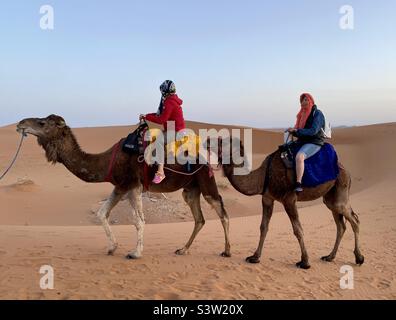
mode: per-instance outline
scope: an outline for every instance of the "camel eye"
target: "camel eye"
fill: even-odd
[[[39,121],[39,124],[42,128],[45,124],[45,121]]]

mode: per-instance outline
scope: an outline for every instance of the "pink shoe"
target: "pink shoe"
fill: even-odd
[[[157,172],[155,175],[154,179],[152,181],[154,184],[158,184],[162,182],[165,178],[165,174],[160,174],[162,173]]]

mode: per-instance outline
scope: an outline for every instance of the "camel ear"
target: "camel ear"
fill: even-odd
[[[66,126],[66,124],[63,118],[57,115],[53,114],[50,114],[46,119],[53,125],[54,123],[57,127],[62,128]]]
[[[62,128],[66,126],[66,124],[64,120],[60,120],[56,123],[57,127]]]

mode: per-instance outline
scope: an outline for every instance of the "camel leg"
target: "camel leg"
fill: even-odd
[[[354,252],[356,264],[360,265],[364,263],[364,256],[361,254],[359,246],[359,224],[360,224],[358,216],[353,212],[352,208],[348,205],[347,206],[341,205],[342,206],[338,206],[337,213],[340,212],[340,214],[338,215],[344,216],[347,221],[351,224],[354,233],[355,241],[355,247]],[[339,242],[342,236],[343,235],[339,236],[337,231],[337,236],[336,245],[333,251],[330,255],[334,253],[334,257],[337,250]],[[345,225],[343,226],[344,230],[346,229]],[[330,261],[326,259],[325,259],[323,260]]]
[[[263,245],[268,231],[269,225],[270,220],[272,216],[274,203],[274,200],[267,198],[263,195],[262,201],[263,211],[262,215],[262,219],[260,227],[260,238],[258,246],[253,256],[246,257],[246,261],[250,263],[259,263],[262,252]]]
[[[334,247],[330,254],[321,258],[324,261],[330,262],[334,260],[336,256],[339,246],[339,245],[344,234],[346,229],[346,227],[343,215],[342,215],[335,211],[332,211],[333,217],[336,224],[337,230],[337,232],[336,239]]]
[[[343,216],[351,225],[354,233],[355,239],[355,247],[354,252],[355,256],[356,264],[360,265],[364,263],[364,257],[361,253],[359,247],[359,224],[360,224],[358,216],[353,211],[349,202],[349,198],[350,178],[348,182],[337,181],[335,187],[329,193],[325,195],[324,200],[325,204],[334,212],[338,214]],[[338,231],[337,233],[337,241],[338,239]]]
[[[356,213],[355,214],[350,206],[347,210],[342,213],[351,225],[354,233],[355,239],[355,247],[354,252],[356,264],[361,265],[364,263],[364,256],[361,254],[359,246],[359,226],[360,222],[358,217]]]
[[[107,237],[110,243],[108,251],[108,255],[113,255],[116,250],[118,245],[111,229],[108,221],[111,211],[119,201],[126,192],[122,192],[115,187],[110,196],[103,204],[99,210],[97,216],[101,221]]]
[[[292,201],[287,201],[283,203],[285,209],[290,219],[292,226],[294,234],[298,240],[300,246],[301,252],[301,261],[297,263],[296,264],[297,267],[304,269],[309,269],[310,267],[308,255],[307,251],[305,247],[303,236],[303,230],[299,219],[298,212],[296,205],[296,201]]]
[[[220,217],[222,225],[224,230],[225,240],[225,251],[221,253],[221,256],[226,257],[231,257],[231,253],[229,235],[229,217],[224,207],[224,204],[220,195],[218,200],[214,199],[212,196],[208,195],[204,195],[205,200],[211,205],[218,215]]]
[[[323,261],[327,261],[329,262],[333,261],[336,256],[337,250],[338,252],[339,245],[344,234],[345,233],[346,227],[343,215],[341,214],[342,209],[335,207],[335,198],[339,189],[335,187],[323,197],[323,201],[327,207],[331,210],[337,228],[337,232],[335,244],[333,249],[329,255],[321,258]],[[340,212],[336,209],[341,210]]]
[[[126,256],[127,259],[136,259],[142,256],[143,249],[143,245],[144,229],[145,223],[143,210],[142,199],[142,186],[138,186],[140,187],[135,188],[130,191],[128,195],[128,199],[131,205],[132,209],[132,224],[135,225],[137,232],[137,242],[135,250],[129,252]]]
[[[182,194],[183,198],[190,208],[194,218],[195,223],[193,231],[188,241],[183,248],[176,250],[176,255],[185,255],[193,242],[196,236],[202,228],[204,226],[205,222],[202,212],[200,204],[200,196],[201,192],[199,188],[195,188],[193,189],[184,189]]]

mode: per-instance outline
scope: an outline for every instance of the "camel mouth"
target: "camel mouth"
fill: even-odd
[[[30,134],[38,137],[39,135],[35,130],[29,127],[18,124],[17,127],[16,131],[19,133],[24,134],[22,135],[27,136],[27,134]]]

